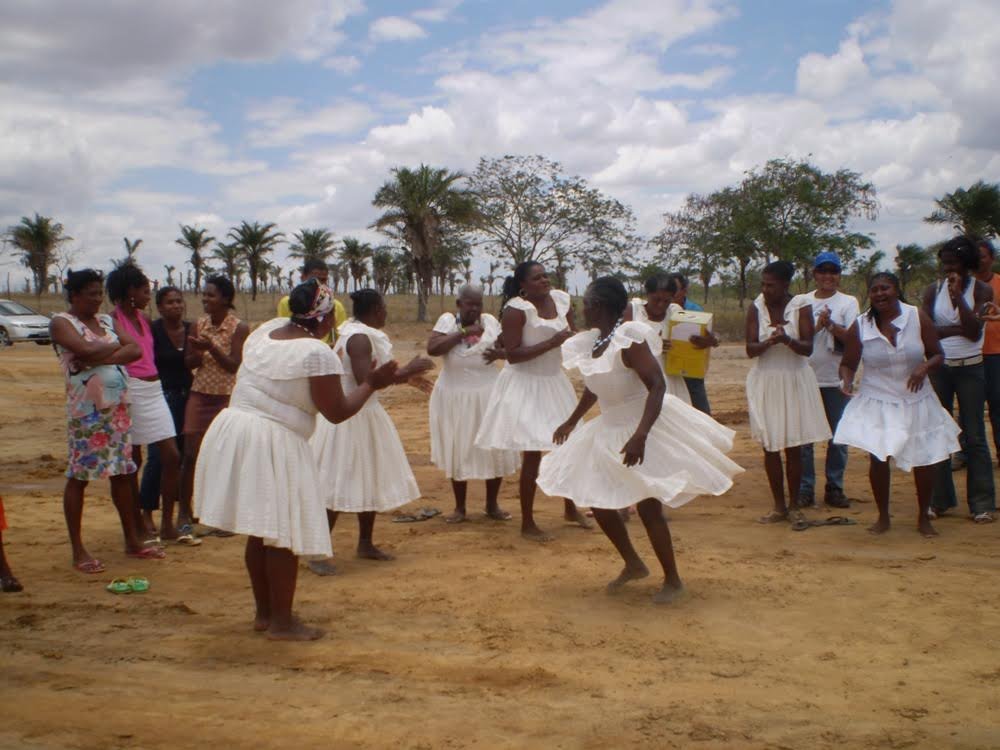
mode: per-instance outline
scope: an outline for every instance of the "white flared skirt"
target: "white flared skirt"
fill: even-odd
[[[578,506],[621,510],[649,497],[671,507],[678,507],[701,495],[720,495],[732,487],[733,477],[744,470],[725,455],[732,447],[735,433],[674,396],[666,395],[660,416],[647,436],[644,461],[630,468],[623,463],[622,449],[634,433],[642,415],[645,399],[638,399],[611,412],[604,413],[574,430],[567,441],[542,459],[537,485],[548,495],[572,498]]]
[[[320,417],[310,443],[319,479],[319,492],[325,506],[330,510],[353,513],[390,511],[420,497],[420,492],[395,426],[385,409],[376,401],[370,401],[357,414],[341,424],[334,424]]]
[[[476,388],[462,388],[452,385],[442,376],[437,381],[430,398],[431,462],[445,472],[446,477],[457,481],[486,480],[511,474],[519,470],[520,456],[515,450],[485,449],[476,446],[475,439],[486,413],[493,385]]]
[[[480,448],[522,451],[549,451],[555,447],[552,439],[555,429],[571,415],[577,403],[576,394],[570,381],[563,373],[547,376],[536,375],[523,372],[516,367],[508,365],[501,372],[494,387],[475,441]]]
[[[146,381],[129,376],[128,385],[129,412],[132,421],[131,434],[132,444],[140,446],[151,445],[176,435],[176,431],[172,416],[165,398],[160,380]]]
[[[747,376],[746,385],[751,436],[760,443],[766,451],[778,451],[785,448],[828,441],[832,436],[823,406],[819,388],[811,368],[806,366],[792,369],[753,368]]]
[[[271,419],[239,409],[226,408],[214,419],[203,439],[195,471],[194,496],[195,512],[202,523],[232,532],[263,538],[265,545],[290,549],[296,555],[329,557],[332,553],[325,508],[319,495],[314,460],[306,438]]]
[[[834,442],[859,448],[884,461],[891,457],[900,469],[908,472],[914,467],[933,465],[948,458],[950,454],[959,450],[958,436],[961,430],[933,393],[914,402],[882,400],[862,392],[852,398],[845,408],[834,437]]]

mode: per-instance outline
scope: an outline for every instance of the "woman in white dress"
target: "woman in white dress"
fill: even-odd
[[[389,386],[396,378],[396,363],[390,361],[368,372],[362,383],[346,394],[341,385],[342,366],[339,358],[321,340],[333,326],[333,298],[329,289],[313,280],[296,287],[290,295],[291,319],[279,318],[262,325],[248,337],[229,406],[214,418],[201,443],[194,479],[196,509],[203,522],[220,529],[248,535],[245,557],[256,605],[254,631],[265,631],[274,640],[315,640],[324,631],[303,624],[291,614],[300,555],[329,556],[331,549],[315,464],[307,439],[314,429],[317,412],[328,420],[340,422],[357,413],[377,390]]]
[[[450,524],[466,521],[467,484],[469,480],[486,480],[486,516],[495,520],[509,520],[512,516],[498,506],[498,496],[503,477],[516,471],[519,463],[517,451],[478,448],[474,442],[499,373],[493,362],[504,354],[496,345],[501,331],[499,320],[482,312],[483,296],[481,289],[468,285],[460,288],[456,303],[456,313],[444,313],[436,323],[427,344],[428,355],[444,357],[443,369],[434,386],[430,401],[431,461],[445,472],[451,482],[455,498],[455,511],[444,520]]]
[[[584,297],[584,316],[589,329],[562,344],[563,366],[581,372],[586,387],[574,412],[556,429],[553,440],[560,446],[542,460],[538,483],[546,493],[569,495],[593,509],[596,520],[626,562],[621,574],[606,587],[611,594],[629,581],[650,575],[633,547],[619,511],[635,503],[664,574],[664,583],[653,599],[658,603],[669,603],[684,589],[676,567],[669,529],[661,505],[679,507],[701,494],[721,495],[732,486],[732,477],[743,470],[724,454],[732,448],[734,433],[666,391],[664,376],[659,362],[660,338],[652,328],[639,322],[622,322],[628,299],[624,286],[614,277],[602,277],[590,285]],[[581,418],[597,402],[601,415],[576,429]]]
[[[631,300],[623,316],[624,321],[635,321],[647,324],[652,327],[663,343],[663,349],[669,349],[670,342],[665,336],[671,315],[677,311],[683,311],[682,307],[673,301],[677,288],[677,281],[667,273],[651,275],[644,283],[646,300],[638,299]],[[681,376],[665,374],[667,392],[690,405],[691,399],[685,381]]]
[[[507,362],[496,383],[475,441],[479,448],[522,451],[522,462],[519,486],[522,536],[533,541],[547,542],[554,538],[538,527],[532,515],[539,466],[543,452],[553,449],[552,434],[573,410],[576,400],[574,389],[561,367],[559,346],[574,334],[573,310],[569,293],[553,289],[543,266],[536,261],[525,261],[504,282],[501,314],[502,340]],[[579,511],[571,499],[565,498],[563,516],[568,521],[589,529],[592,525]]]
[[[959,428],[928,384],[928,374],[941,367],[944,357],[933,321],[923,311],[903,301],[898,280],[892,273],[880,273],[873,276],[869,289],[870,309],[851,326],[840,368],[843,389],[850,394],[859,363],[864,365],[858,392],[846,407],[834,437],[834,442],[859,448],[870,453],[869,479],[879,512],[878,521],[868,530],[877,535],[890,529],[889,499],[890,487],[889,457],[904,471],[913,471],[919,507],[917,525],[920,533],[929,537],[937,534],[928,516],[935,477],[935,465],[958,449]]]
[[[337,425],[319,421],[310,442],[317,465],[320,492],[328,511],[329,531],[333,529],[339,512],[358,513],[359,531],[357,554],[358,558],[386,561],[394,559],[391,554],[380,549],[372,542],[376,513],[390,511],[420,497],[420,491],[410,468],[405,451],[392,420],[376,397],[372,399],[351,419]],[[341,360],[345,369],[344,390],[349,393],[367,378],[372,366],[378,367],[392,359],[392,342],[382,329],[386,323],[387,309],[380,293],[373,289],[363,289],[352,293],[353,316],[340,326],[333,351]],[[394,383],[412,382],[414,386],[430,392],[430,383],[416,377],[433,367],[433,362],[425,357],[417,357],[397,371]],[[330,574],[329,561],[318,562],[310,568],[318,574]]]
[[[759,523],[774,523],[789,520],[789,508],[785,500],[781,451],[785,453],[789,499],[795,522],[803,517],[796,503],[802,470],[801,445],[827,441],[831,436],[816,378],[808,363],[813,346],[814,328],[811,306],[801,297],[794,297],[788,292],[795,266],[785,261],[777,261],[766,265],[762,272],[761,293],[749,308],[746,319],[746,352],[755,361],[746,381],[751,436],[762,444],[765,458],[765,468],[773,498],[774,510],[759,519]]]

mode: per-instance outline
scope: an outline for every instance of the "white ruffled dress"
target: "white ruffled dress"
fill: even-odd
[[[522,451],[547,451],[553,448],[552,436],[556,428],[568,418],[576,406],[577,400],[573,387],[562,368],[559,348],[554,348],[531,360],[519,363],[506,363],[497,380],[475,441],[480,448]],[[571,305],[570,295],[563,291],[553,290],[551,294],[558,311],[554,319],[541,319],[535,306],[526,300],[516,297],[507,303],[510,307],[523,311],[526,317],[522,335],[522,345],[532,346],[548,340],[568,326],[567,316]]]
[[[684,310],[681,306],[673,303],[669,306],[664,320],[659,322],[651,320],[645,307],[645,301],[641,299],[631,299],[632,320],[644,323],[652,327],[661,340],[665,338],[668,323],[673,312]],[[664,374],[668,393],[691,405],[690,394],[682,376]]]
[[[772,347],[756,358],[746,380],[746,386],[751,436],[762,444],[765,451],[774,452],[790,447],[828,441],[832,435],[825,413],[817,380],[807,357],[795,353],[784,344]],[[780,326],[792,340],[799,337],[799,314],[802,307],[810,302],[804,295],[793,297],[786,306],[784,323],[773,324],[761,294],[753,302],[757,310],[759,340],[763,341],[771,336]]]
[[[484,417],[492,392],[500,373],[495,364],[487,363],[483,357],[486,350],[494,346],[501,332],[500,322],[492,315],[482,314],[478,323],[485,330],[479,340],[472,343],[461,342],[444,354],[443,367],[431,394],[429,408],[430,415],[431,461],[445,472],[446,477],[455,481],[486,480],[505,476],[518,470],[520,457],[516,451],[478,448],[475,444],[475,438]],[[461,327],[456,314],[446,313],[439,318],[432,330],[447,335],[455,332]]]
[[[898,468],[909,471],[914,467],[933,465],[949,457],[951,453],[959,450],[958,437],[960,430],[954,419],[942,406],[927,378],[916,393],[909,391],[907,381],[913,370],[926,359],[921,335],[919,311],[916,307],[900,303],[901,314],[892,323],[897,330],[895,347],[881,332],[875,322],[862,315],[856,320],[862,345],[862,375],[858,391],[845,408],[834,437],[834,442],[858,447],[884,461],[891,457]]]
[[[324,419],[318,420],[310,443],[317,466],[320,495],[329,510],[353,513],[390,511],[420,497],[420,492],[394,423],[378,399],[378,394],[373,394],[359,412],[344,422],[335,425]],[[358,388],[346,349],[348,341],[357,334],[369,338],[376,367],[392,360],[392,344],[387,334],[351,318],[340,326],[333,351],[341,360],[344,370],[342,382],[345,395]]]
[[[733,477],[744,470],[725,455],[732,447],[735,433],[672,395],[665,395],[660,415],[647,435],[644,462],[628,468],[623,462],[622,448],[635,432],[644,410],[648,392],[640,377],[623,363],[622,352],[634,345],[646,343],[655,357],[661,353],[660,337],[648,325],[630,321],[619,326],[606,350],[595,359],[591,352],[599,333],[595,330],[580,333],[562,344],[563,366],[581,372],[587,388],[597,396],[601,415],[577,427],[567,441],[542,459],[537,485],[548,495],[570,497],[580,506],[619,510],[650,497],[672,507],[678,507],[701,495],[719,495],[731,488]]]
[[[269,333],[288,323],[287,318],[278,318],[262,325],[248,337],[229,406],[214,419],[203,440],[196,467],[194,483],[194,510],[204,524],[237,533],[261,537],[268,546],[286,548],[298,555],[327,557],[332,554],[325,509],[321,498],[315,464],[308,440],[315,424],[317,411],[310,394],[309,377],[343,374],[341,362],[328,346],[315,339],[273,340]]]

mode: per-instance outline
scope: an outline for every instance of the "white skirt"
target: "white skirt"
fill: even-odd
[[[747,375],[746,388],[751,436],[763,445],[765,451],[774,452],[785,448],[828,441],[832,436],[815,376],[809,366],[792,369],[762,368],[754,367]]]
[[[639,424],[646,398],[638,398],[612,411],[607,412],[576,428],[567,441],[542,459],[537,485],[549,496],[571,497],[578,506],[620,510],[648,498],[654,498],[671,507],[678,507],[701,495],[720,495],[732,487],[732,478],[744,470],[724,454],[732,449],[735,433],[673,396],[667,394],[659,417],[648,434],[643,464],[630,467],[624,465],[622,449]]]
[[[310,445],[317,468],[320,496],[327,509],[351,513],[390,511],[420,497],[420,491],[409,465],[405,451],[392,420],[380,403],[372,398],[357,414],[341,424],[334,424],[319,416]]]
[[[950,454],[959,450],[958,436],[961,430],[933,393],[914,402],[881,400],[873,396],[860,392],[850,400],[844,411],[833,438],[834,442],[859,448],[884,461],[891,457],[898,468],[908,472],[914,467],[933,465],[948,458]]]
[[[133,445],[145,446],[155,444],[168,438],[175,437],[176,431],[171,413],[167,404],[160,381],[147,381],[132,377],[128,377],[129,412],[132,421],[131,438]]]
[[[683,377],[674,375],[665,375],[666,389],[666,393],[674,396],[682,401],[686,404],[691,405],[691,400],[689,391]]]
[[[332,551],[325,509],[319,495],[314,461],[307,438],[275,421],[240,409],[226,408],[214,419],[204,437],[196,465],[194,489],[195,513],[204,524],[241,534],[262,537],[266,545],[290,549],[295,555],[330,557]]]
[[[462,388],[448,383],[443,374],[437,381],[430,398],[431,462],[445,472],[447,478],[458,481],[493,479],[514,473],[519,468],[520,456],[516,451],[478,448],[475,444],[475,439],[485,414],[493,388],[491,383],[479,388]]]
[[[552,438],[555,429],[571,415],[577,403],[576,394],[568,378],[561,372],[555,375],[543,376],[525,373],[515,366],[507,365],[501,372],[494,387],[475,441],[477,447],[521,451],[549,451],[555,447]]]

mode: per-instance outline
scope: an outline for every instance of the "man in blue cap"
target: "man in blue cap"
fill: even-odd
[[[859,315],[859,304],[856,298],[839,290],[842,268],[841,262],[836,252],[824,251],[816,256],[813,265],[814,290],[804,295],[812,305],[815,332],[813,350],[809,363],[816,376],[830,430],[834,433],[849,399],[840,389],[839,365],[848,331]],[[824,503],[835,508],[847,508],[850,504],[842,489],[847,460],[847,445],[835,445],[831,439],[826,448]],[[802,473],[798,502],[801,507],[814,507],[816,478],[813,445],[802,445]]]

